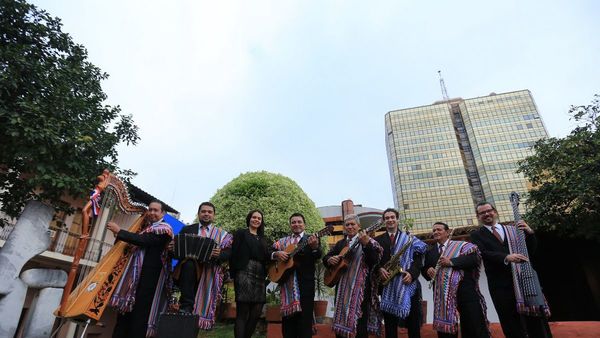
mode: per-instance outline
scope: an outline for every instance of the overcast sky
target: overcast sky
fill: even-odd
[[[523,89],[530,89],[550,136],[565,137],[574,125],[567,114],[570,105],[589,104],[594,94],[600,92],[600,2],[596,1],[476,1],[221,1],[46,1],[33,1],[37,6],[62,19],[64,31],[89,50],[89,60],[111,76],[102,84],[110,105],[120,105],[124,113],[131,113],[140,129],[141,140],[136,147],[119,147],[120,166],[139,172],[133,183],[179,210],[185,222],[193,220],[199,202],[210,199],[219,188],[243,172],[262,170],[279,173],[294,179],[318,206],[335,205],[350,197],[356,204],[383,209],[393,204],[384,135],[384,115],[391,110],[430,104],[442,98],[437,73],[441,69],[450,97],[468,98]]]

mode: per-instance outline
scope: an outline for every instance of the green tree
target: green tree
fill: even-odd
[[[17,216],[26,201],[32,198],[38,198],[56,205],[62,193],[77,196],[87,193],[93,184],[93,180],[105,167],[116,171],[117,156],[116,145],[120,143],[135,144],[138,140],[137,128],[130,115],[122,115],[118,106],[105,105],[106,94],[102,91],[101,83],[108,75],[88,61],[86,48],[74,42],[67,33],[62,32],[60,20],[22,0],[1,0],[0,5],[0,209],[12,217]]]
[[[572,117],[579,125],[567,136],[563,138],[549,138],[538,141],[533,147],[534,155],[530,156],[520,163],[519,171],[523,173],[533,185],[528,197],[528,211],[525,216],[530,223],[538,229],[555,232],[560,235],[582,238],[593,239],[600,242],[600,134],[598,130],[600,123],[600,95],[595,95],[591,104],[586,106],[572,106],[569,112]]]
[[[324,224],[315,205],[294,181],[282,175],[262,171],[242,174],[218,190],[211,200],[215,205],[217,212],[215,222],[230,232],[240,228],[245,228],[245,218],[248,212],[254,209],[259,209],[264,213],[265,229],[265,235],[272,240],[282,237],[290,233],[288,219],[292,213],[299,212],[305,216],[307,233],[312,233],[322,228]]]

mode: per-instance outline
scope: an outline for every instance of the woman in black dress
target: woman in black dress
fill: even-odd
[[[250,338],[254,332],[262,311],[263,306],[266,301],[266,266],[269,255],[269,246],[264,236],[264,223],[262,211],[252,210],[246,217],[247,229],[239,229],[234,233],[230,259],[230,268],[234,280],[235,296],[237,312],[234,331],[236,338]]]

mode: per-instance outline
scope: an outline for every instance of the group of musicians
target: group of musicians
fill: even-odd
[[[523,221],[518,221],[515,227],[500,225],[495,207],[486,201],[477,205],[476,214],[483,227],[471,234],[471,242],[452,240],[449,225],[438,221],[431,227],[435,243],[429,247],[416,237],[399,228],[399,212],[392,208],[386,209],[381,217],[387,231],[373,239],[362,229],[357,215],[346,215],[344,219],[344,238],[337,242],[324,256],[317,236],[305,233],[305,220],[303,214],[295,213],[289,217],[290,234],[270,245],[264,235],[264,219],[261,211],[253,210],[246,216],[246,227],[232,234],[214,225],[215,205],[205,201],[198,208],[198,223],[184,227],[182,232],[212,239],[216,244],[209,264],[190,259],[180,260],[170,278],[169,253],[172,248],[173,231],[162,219],[164,211],[161,201],[151,202],[146,217],[148,225],[139,233],[130,233],[110,221],[106,227],[119,239],[133,245],[134,254],[111,299],[111,304],[119,313],[113,337],[146,337],[155,335],[161,304],[173,279],[181,291],[180,312],[198,315],[198,328],[211,330],[215,323],[215,313],[226,271],[222,263],[229,262],[229,271],[234,280],[237,314],[234,331],[236,338],[250,338],[254,332],[265,302],[267,266],[275,262],[284,263],[293,255],[284,249],[293,244],[302,249],[293,253],[294,267],[279,280],[281,296],[282,332],[284,337],[312,337],[314,325],[313,302],[315,290],[315,264],[319,258],[330,271],[338,271],[335,300],[335,311],[332,328],[337,337],[366,337],[370,334],[396,338],[399,326],[407,327],[408,337],[419,337],[423,315],[421,305],[422,291],[418,278],[421,273],[433,289],[433,327],[440,337],[458,337],[459,326],[462,337],[491,337],[486,312],[486,304],[479,287],[479,275],[482,262],[485,268],[490,294],[504,333],[506,337],[552,337],[547,321],[549,310],[546,303],[536,308],[524,304],[524,294],[513,268],[530,260],[527,256],[514,252],[515,230],[524,232],[529,253],[535,252],[536,240],[533,230]]]

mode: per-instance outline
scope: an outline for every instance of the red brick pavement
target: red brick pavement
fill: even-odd
[[[573,337],[589,338],[600,337],[600,321],[596,322],[551,322],[550,325],[554,338],[575,338]],[[321,324],[317,324],[317,335],[312,336],[318,338],[336,338],[332,331],[330,325]],[[281,338],[281,324],[277,323],[269,323],[267,330],[267,338]],[[421,338],[437,338],[437,333],[432,329],[431,324],[425,324],[421,330]],[[491,323],[492,338],[500,338],[504,337],[501,329],[499,323]],[[399,329],[399,337],[407,337],[406,329]]]

